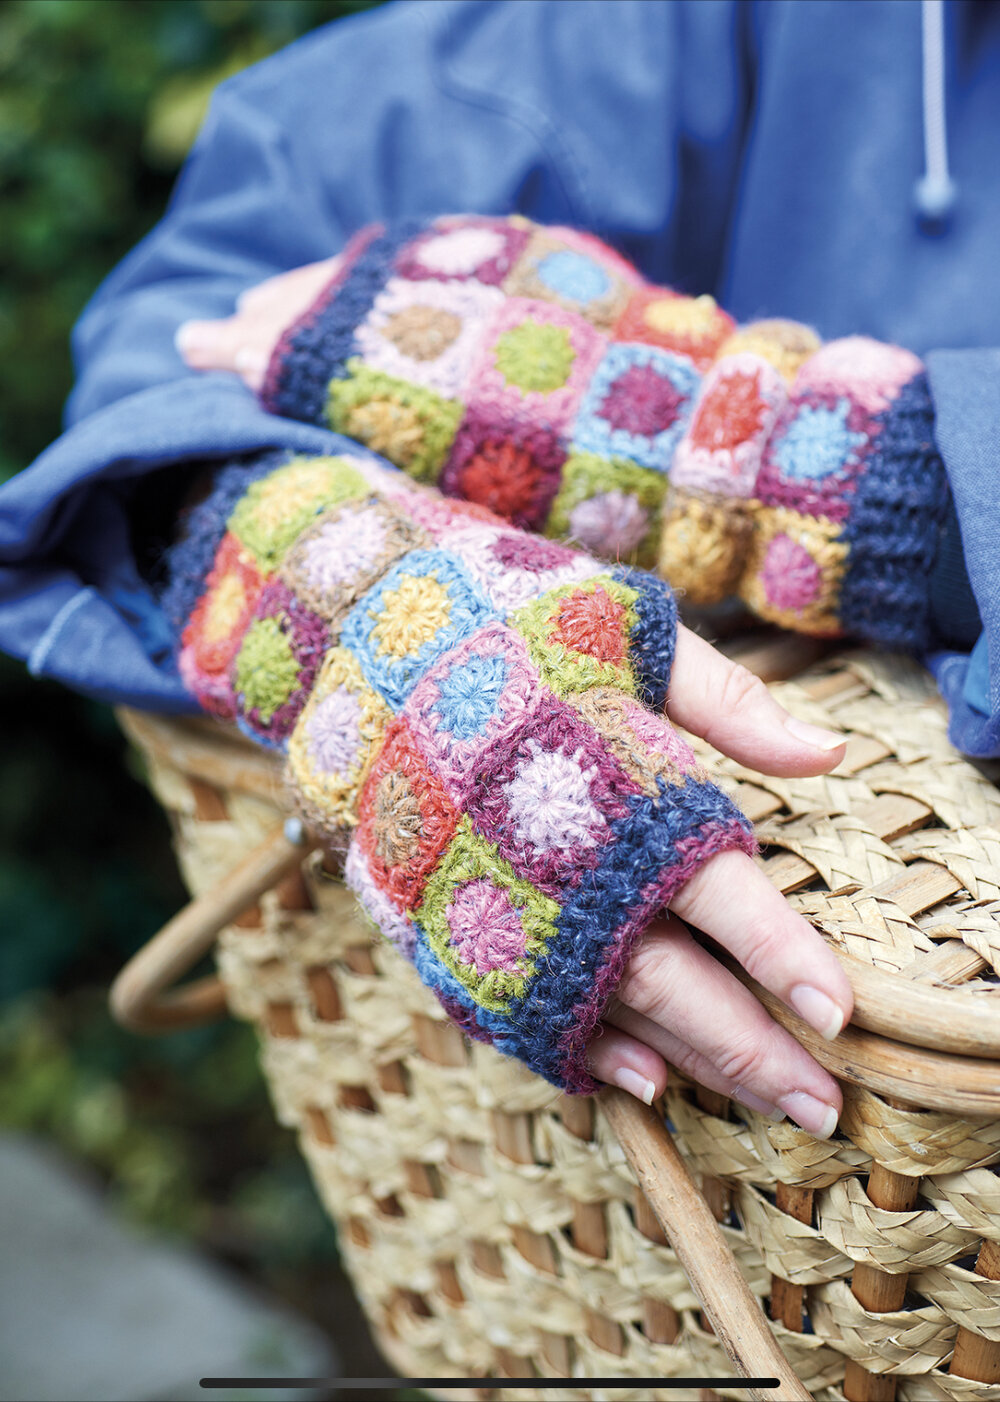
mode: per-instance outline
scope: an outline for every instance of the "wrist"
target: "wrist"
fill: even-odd
[[[946,475],[934,442],[933,409],[921,361],[908,351],[859,336],[829,343],[801,367],[789,403],[768,439],[757,484],[754,533],[740,595],[757,614],[780,625],[823,636],[849,634],[884,647],[921,650],[930,640],[930,580],[948,500]]]

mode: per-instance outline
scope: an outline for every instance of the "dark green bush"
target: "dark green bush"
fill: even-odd
[[[0,299],[0,477],[27,465],[57,433],[61,406],[71,384],[68,331],[87,298],[110,268],[156,221],[216,82],[322,23],[371,6],[371,0],[5,0],[0,7],[0,245],[4,252],[5,273]]]
[[[333,1239],[291,1137],[276,1127],[256,1065],[252,1034],[233,1023],[150,1042],[129,1036],[111,1025],[104,995],[113,972],[185,899],[172,859],[166,821],[137,779],[110,710],[28,677],[22,665],[0,656],[0,717],[7,740],[0,757],[0,1126],[43,1134],[96,1167],[128,1214],[193,1237],[273,1280],[286,1269],[302,1288],[333,1252]],[[68,334],[96,284],[157,220],[216,82],[320,24],[371,5],[369,0],[5,0],[0,5],[0,240],[6,270],[0,293],[0,480],[26,466],[59,432],[61,407],[72,382]]]

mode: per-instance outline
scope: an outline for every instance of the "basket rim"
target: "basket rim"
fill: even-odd
[[[759,987],[725,951],[716,951],[731,972],[755,992],[774,1017],[835,1074],[885,1094],[917,1095],[924,1106],[973,1115],[1000,1113],[1000,997],[945,982],[922,981],[858,958],[829,941],[851,982],[856,1000],[852,1019],[833,1045],[825,1042],[778,1000]],[[262,750],[234,727],[209,716],[163,714],[119,706],[114,712],[123,731],[138,747],[196,780],[262,797],[281,809],[289,806],[281,756]],[[823,658],[823,673],[838,665],[848,668],[849,658],[836,656]],[[902,1059],[909,1052],[910,1075],[902,1075]],[[786,667],[782,680],[799,675]]]

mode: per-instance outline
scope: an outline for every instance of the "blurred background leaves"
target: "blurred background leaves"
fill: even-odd
[[[67,333],[86,300],[108,270],[156,221],[217,83],[320,24],[371,7],[371,0],[6,0],[0,8],[0,240],[5,266],[0,305],[0,472],[8,474],[29,463],[55,435],[61,406],[72,383]]]
[[[143,787],[109,709],[28,677],[22,665],[0,656],[0,720],[6,740],[0,758],[0,1126],[41,1134],[99,1171],[113,1199],[132,1220],[191,1239],[269,1286],[332,1330],[348,1306],[335,1267],[336,1244],[292,1137],[277,1126],[257,1065],[252,1033],[235,1022],[155,1040],[132,1037],[113,1026],[106,1010],[106,989],[117,968],[186,900],[172,857],[166,820]],[[5,0],[0,6],[0,362],[0,480],[25,467],[57,436],[72,375],[69,341],[72,324],[98,283],[158,219],[217,82],[320,25],[372,7],[372,0]]]

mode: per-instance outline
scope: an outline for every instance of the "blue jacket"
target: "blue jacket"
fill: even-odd
[[[925,84],[921,4],[911,0],[521,0],[408,0],[323,28],[221,86],[162,222],[105,281],[81,318],[73,340],[79,374],[62,437],[0,492],[0,647],[95,697],[168,710],[192,707],[172,664],[157,609],[130,553],[126,506],[139,478],[166,464],[278,446],[326,450],[341,442],[331,433],[268,416],[234,377],[187,373],[172,344],[180,321],[229,314],[239,291],[276,272],[335,253],[354,229],[373,219],[448,211],[511,212],[588,227],[621,247],[649,277],[691,292],[711,291],[739,319],[782,314],[814,324],[825,338],[859,332],[906,345],[927,358],[941,451],[947,466],[983,635],[972,659],[960,652],[931,659],[952,709],[954,740],[970,753],[1000,753],[1000,514],[994,458],[1000,438],[1000,159],[1000,5],[991,0],[947,0],[943,75],[956,205],[948,225],[930,229],[915,216],[914,187],[924,168],[924,100],[935,97],[933,68]]]

